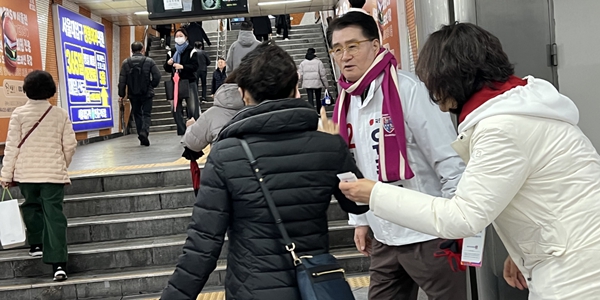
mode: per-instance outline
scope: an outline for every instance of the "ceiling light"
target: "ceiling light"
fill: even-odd
[[[147,15],[150,13],[147,11],[139,11],[134,13],[136,15]]]
[[[313,0],[288,0],[284,1],[280,1],[264,2],[259,2],[258,4],[259,6],[274,5],[282,5],[294,3],[306,2],[310,2]]]

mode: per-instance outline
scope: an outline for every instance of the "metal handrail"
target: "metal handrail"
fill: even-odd
[[[331,49],[329,45],[328,41],[325,42],[328,55],[331,63],[334,80],[338,81],[337,80],[338,78],[338,68],[333,57],[329,52]],[[319,11],[321,21],[324,38],[327,39],[327,33],[328,25],[326,19],[327,17],[323,11]]]

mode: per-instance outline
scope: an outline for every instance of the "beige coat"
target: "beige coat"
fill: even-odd
[[[50,105],[47,101],[29,100],[25,105],[17,108],[11,116],[5,149],[5,155],[1,172],[2,181],[7,182],[38,183],[71,183],[66,169],[70,164],[76,148],[77,143],[71,122],[66,111],[60,108],[54,107],[28,138],[19,150],[18,145],[27,133],[41,117]]]

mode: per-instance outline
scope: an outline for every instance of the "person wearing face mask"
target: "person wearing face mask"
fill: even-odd
[[[600,157],[591,142],[578,127],[579,113],[575,103],[545,80],[531,76],[521,78],[514,76],[514,69],[498,38],[477,25],[466,23],[457,23],[446,26],[430,35],[419,55],[416,71],[429,90],[431,99],[444,111],[451,111],[458,116],[460,134],[452,146],[467,163],[466,169],[459,183],[454,197],[437,197],[382,183],[365,180],[340,186],[351,199],[362,202],[369,202],[372,212],[379,217],[424,233],[447,238],[460,238],[474,236],[492,223],[509,254],[504,266],[504,276],[508,284],[519,289],[529,288],[529,300],[566,299],[597,299],[600,288],[600,260],[596,257],[600,251]]]
[[[341,76],[338,82],[342,89],[336,104],[333,117],[343,130],[339,132],[346,141],[357,162],[358,167],[367,179],[380,181],[436,196],[452,197],[465,166],[450,144],[456,133],[449,114],[441,112],[429,99],[428,91],[423,83],[411,73],[399,70],[394,56],[380,45],[378,26],[372,16],[359,12],[350,12],[330,23],[327,35],[332,54],[341,71]],[[466,274],[448,261],[457,257],[460,263],[460,254],[453,251],[443,253],[449,257],[435,256],[442,246],[453,241],[443,241],[435,236],[396,225],[369,212],[361,216],[350,215],[350,225],[355,226],[355,245],[360,252],[371,257],[369,299],[378,300],[416,300],[418,288],[422,288],[431,300],[466,300]],[[374,239],[369,236],[369,229],[373,231]]]
[[[257,166],[264,174],[264,184],[273,192],[273,201],[281,216],[281,220],[295,244],[295,251],[299,257],[328,253],[329,248],[327,210],[334,194],[342,210],[360,213],[369,209],[365,206],[358,206],[344,197],[337,188],[339,181],[337,174],[351,171],[362,177],[341,137],[316,131],[318,118],[311,105],[301,99],[296,98],[298,77],[296,66],[293,59],[286,51],[268,41],[247,54],[234,72],[239,94],[231,99],[243,99],[246,105],[221,131],[213,145],[202,173],[201,182],[182,255],[162,295],[163,300],[182,299],[195,300],[204,287],[216,266],[227,234],[228,241],[227,268],[224,283],[227,299],[254,300],[301,300],[292,257],[281,242],[281,237],[254,171],[239,139],[245,139],[256,157]]]
[[[167,54],[167,58],[163,68],[174,77],[175,72],[179,73],[180,80],[185,79],[189,81],[189,99],[179,99],[177,107],[173,110],[173,114],[177,127],[177,135],[184,136],[186,129],[186,122],[183,118],[183,100],[186,100],[187,106],[187,118],[197,120],[200,114],[196,73],[199,67],[198,63],[197,54],[194,46],[189,44],[187,37],[187,33],[185,29],[178,29],[175,34],[175,49],[170,50]]]

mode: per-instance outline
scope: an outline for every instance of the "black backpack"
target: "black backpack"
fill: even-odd
[[[128,58],[128,64],[130,69],[127,75],[127,81],[128,93],[130,97],[144,97],[147,95],[150,84],[149,80],[148,75],[143,72],[143,66],[146,60],[145,56],[140,63],[133,65],[131,58]]]

